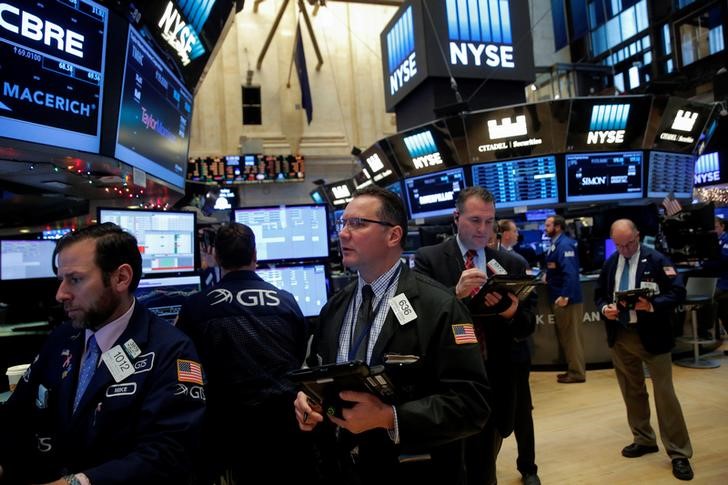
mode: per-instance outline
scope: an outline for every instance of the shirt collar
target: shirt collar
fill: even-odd
[[[376,298],[380,298],[389,285],[390,280],[391,280],[401,264],[399,259],[393,266],[379,277],[373,281],[370,285]],[[361,295],[361,289],[367,284],[360,274],[358,277],[358,286],[357,290]]]
[[[103,353],[109,350],[127,328],[134,310],[136,300],[134,298],[131,305],[125,313],[115,320],[103,326],[95,332],[88,329],[85,332],[85,341],[87,342],[92,335],[95,335],[97,343],[102,353]]]
[[[466,256],[466,252],[468,251],[468,248],[464,246],[464,245],[458,235],[457,234],[456,239],[457,243],[459,247],[463,260]],[[479,248],[476,250],[477,258],[478,256],[478,261],[484,261],[485,257],[485,249],[483,248]]]

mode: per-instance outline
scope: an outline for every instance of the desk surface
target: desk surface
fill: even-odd
[[[13,324],[8,324],[0,325],[0,338],[27,335],[47,335],[51,329],[48,322],[41,321],[37,322],[33,322]]]

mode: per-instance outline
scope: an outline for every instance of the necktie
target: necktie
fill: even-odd
[[[372,303],[374,295],[373,291],[370,285],[364,285],[362,288],[362,298],[357,315],[355,326],[353,330],[353,346],[358,345],[355,350],[354,360],[358,360],[366,362],[366,357],[368,345],[368,335],[362,335],[369,332],[372,316]]]
[[[465,252],[465,264],[464,262],[465,269],[471,269],[476,267],[475,264],[474,259],[477,255],[477,251],[470,249]],[[471,297],[475,296],[478,292],[480,288],[472,288],[470,295]]]
[[[73,409],[75,412],[78,405],[95,372],[100,354],[100,349],[97,343],[94,335],[92,335],[88,342],[87,346],[88,352],[80,370]]]
[[[624,258],[624,265],[619,284],[618,289],[620,291],[625,291],[629,289],[629,277],[630,267],[628,258]],[[629,310],[622,310],[619,314],[620,323],[626,327],[630,320],[630,314]]]

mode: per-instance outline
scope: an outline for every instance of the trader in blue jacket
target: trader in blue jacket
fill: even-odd
[[[568,366],[568,372],[557,375],[557,382],[562,383],[582,383],[586,381],[584,355],[582,337],[583,303],[579,272],[579,262],[576,242],[565,234],[566,224],[565,219],[558,214],[547,218],[545,222],[545,233],[551,240],[551,245],[545,258],[546,268],[545,276],[548,289],[548,293],[554,315],[559,340],[564,351]]]
[[[650,408],[642,363],[646,363],[652,382],[661,439],[671,460],[674,477],[683,480],[691,480],[694,476],[688,459],[692,456],[692,448],[682,411],[673,386],[671,350],[674,345],[671,318],[675,308],[685,297],[686,291],[681,277],[677,274],[671,261],[657,251],[640,244],[639,232],[631,220],[623,219],[613,222],[611,236],[617,250],[606,262],[602,269],[595,291],[595,305],[600,311],[604,320],[616,376],[626,406],[628,421],[634,441],[622,450],[623,457],[634,458],[658,451],[655,433],[650,423]],[[640,297],[633,309],[616,300],[615,291],[624,291],[637,288],[649,289],[653,294],[649,297]]]
[[[59,241],[56,250],[60,283],[56,296],[71,320],[54,331],[6,404],[0,408],[0,483],[50,483],[62,485],[135,484],[179,484],[186,480],[199,438],[199,428],[206,407],[202,369],[192,342],[180,331],[152,314],[133,298],[141,273],[141,258],[136,239],[113,223],[104,223],[70,233]]]

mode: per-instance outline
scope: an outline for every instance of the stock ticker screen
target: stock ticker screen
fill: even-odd
[[[278,266],[274,268],[259,269],[255,272],[265,281],[280,289],[287,291],[293,295],[299,305],[304,316],[309,317],[318,316],[327,301],[327,284],[324,264],[288,266]]]
[[[0,4],[0,77],[2,84],[0,103],[1,136],[92,152],[99,151],[102,96],[103,92],[106,36],[108,17],[108,9],[90,0],[65,1],[51,0],[40,2],[12,0]]]
[[[566,202],[582,202],[641,198],[643,193],[642,174],[642,152],[613,152],[605,153],[567,154],[565,158],[566,168]]]
[[[445,171],[409,178],[404,180],[405,193],[410,212],[411,218],[424,218],[451,215],[453,211],[459,192],[465,188],[464,172],[462,167]]]
[[[550,204],[558,203],[558,191],[555,156],[546,156],[542,157],[489,163],[472,166],[473,185],[479,185],[489,190],[495,196],[497,208],[507,208],[527,205]]]
[[[193,100],[191,95],[182,82],[166,65],[140,35],[130,26],[126,55],[118,125],[117,143],[115,149],[115,157],[178,187],[184,188]]]

